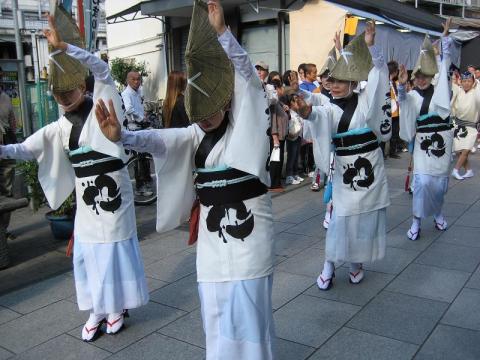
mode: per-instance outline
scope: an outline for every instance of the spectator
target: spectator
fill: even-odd
[[[260,61],[256,63],[255,67],[257,71],[257,73],[262,82],[265,83],[267,82],[267,78],[269,73],[269,65],[262,61]]]
[[[290,76],[291,78],[292,74],[297,78],[298,78],[298,74],[296,71],[292,70],[287,70],[283,75],[282,80],[284,85],[290,87],[291,85],[290,80]]]
[[[307,64],[305,63],[303,63],[299,65],[297,71],[298,69],[299,80],[299,84],[301,84],[305,81],[306,67]]]
[[[298,175],[298,168],[299,152],[301,144],[301,137],[303,130],[303,119],[297,114],[298,108],[296,101],[297,96],[295,90],[288,90],[281,99],[282,103],[289,107],[289,119],[288,134],[286,138],[287,155],[286,174],[286,184],[291,184],[296,185],[301,183],[304,179]]]
[[[141,73],[134,71],[130,71],[127,75],[127,88],[121,93],[124,104],[126,116],[127,116],[127,128],[132,131],[141,130],[144,125],[144,115],[143,100],[140,89],[141,83]],[[150,162],[145,155],[140,153],[139,155],[139,160],[134,168],[136,183],[135,195],[140,196],[151,196],[153,193],[151,186],[152,181],[150,169]]]
[[[275,79],[280,80],[278,81],[283,82],[282,79],[282,77],[280,73],[276,71],[271,71],[268,75],[267,79],[267,83],[270,83],[271,85],[271,81]]]
[[[390,84],[391,111],[392,129],[392,136],[390,140],[390,146],[389,157],[394,159],[398,159],[401,157],[396,153],[402,149],[399,133],[399,108],[397,99],[398,93],[398,82],[399,66],[396,61],[391,61],[387,63],[389,72]]]
[[[314,92],[319,86],[318,87],[317,76],[317,68],[315,64],[307,64],[306,67],[305,75],[305,79],[300,85],[300,89],[311,92]]]
[[[10,97],[4,92],[2,87],[0,87],[0,144],[4,145],[16,143],[16,121]],[[15,160],[11,159],[0,159],[0,195],[10,197],[14,196],[12,192],[15,170]],[[10,217],[11,213],[5,213],[1,215],[2,217],[7,229],[10,221]],[[0,80],[2,77],[2,70],[0,67]],[[12,238],[11,234],[7,233],[7,237]]]
[[[270,147],[272,151],[275,148],[279,148],[280,152],[280,161],[271,161],[270,166],[271,186],[270,191],[279,192],[283,191],[281,180],[284,158],[285,139],[288,131],[288,116],[284,109],[283,104],[279,101],[270,108],[273,109],[271,116],[271,128]],[[279,97],[283,97],[283,87],[281,81],[277,79],[273,79],[270,84],[273,85]]]
[[[189,119],[185,109],[184,100],[184,93],[186,86],[186,78],[184,72],[173,71],[168,75],[167,90],[163,104],[162,114],[164,127],[167,128],[177,128],[186,127],[190,125]]]
[[[477,69],[476,66],[472,65],[468,65],[467,68],[468,72],[469,72],[473,75],[475,76],[475,73]]]

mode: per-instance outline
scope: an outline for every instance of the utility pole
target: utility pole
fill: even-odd
[[[25,73],[24,58],[23,47],[20,32],[18,14],[19,16],[18,5],[18,0],[12,0],[12,8],[15,31],[15,38],[17,58],[20,61],[17,63],[18,73],[18,83],[20,98],[21,106],[21,110],[23,125],[23,132],[25,137],[29,136],[32,132],[31,121],[28,110],[27,103],[27,98],[25,80]]]
[[[38,125],[41,127],[45,126],[43,99],[41,95],[40,72],[38,54],[37,39],[35,30],[31,30],[32,53],[33,57],[34,69],[36,89],[37,104],[37,109],[38,119],[40,124]]]

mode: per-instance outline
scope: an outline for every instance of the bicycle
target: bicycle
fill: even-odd
[[[147,153],[140,154],[133,150],[129,150],[127,151],[133,155],[129,159],[126,164],[127,169],[134,192],[134,204],[143,206],[152,204],[157,200],[156,178],[155,167],[152,155]],[[141,168],[140,160],[148,161],[149,165],[151,181],[150,192],[142,192],[137,188],[136,173],[135,169]]]

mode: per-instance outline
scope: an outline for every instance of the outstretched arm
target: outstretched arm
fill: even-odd
[[[121,142],[125,148],[134,150],[140,152],[146,152],[156,156],[166,153],[166,147],[160,135],[160,130],[127,131],[122,131],[111,99],[108,103],[108,108],[103,100],[101,98],[97,104],[95,110],[96,117],[102,132],[107,139],[113,142]]]
[[[44,34],[50,45],[51,45],[58,50],[63,51],[68,55],[76,59],[91,70],[94,76],[96,81],[111,82],[113,85],[113,80],[110,75],[110,71],[108,67],[107,63],[86,51],[85,50],[70,44],[68,44],[61,40],[60,34],[58,32],[53,17],[49,15],[48,17],[49,25],[49,29],[44,30]]]
[[[226,27],[225,22],[223,8],[219,0],[209,0],[207,4],[208,4],[209,17],[210,23],[214,28],[217,33],[219,41],[225,52],[232,62],[236,71],[240,73],[247,81],[255,74],[254,68],[246,51],[241,46],[230,31]]]

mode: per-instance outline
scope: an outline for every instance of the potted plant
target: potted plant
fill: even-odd
[[[75,199],[74,192],[72,192],[59,209],[50,211],[45,215],[47,220],[49,220],[52,232],[55,238],[59,240],[66,240],[70,238],[73,232],[75,209]],[[30,201],[30,207],[35,213],[45,201],[45,197],[38,179],[38,165],[36,161],[25,161],[18,164],[17,167],[21,172],[23,172],[28,191],[28,197]]]
[[[69,240],[73,232],[74,227],[75,209],[75,192],[72,192],[69,196],[64,202],[59,209],[48,212],[45,216],[48,221],[49,219],[51,230],[55,238],[59,240]]]
[[[23,174],[25,183],[28,191],[27,196],[29,200],[29,205],[32,210],[36,212],[45,200],[44,194],[40,184],[38,180],[38,163],[35,161],[24,161],[17,164],[17,169]]]

